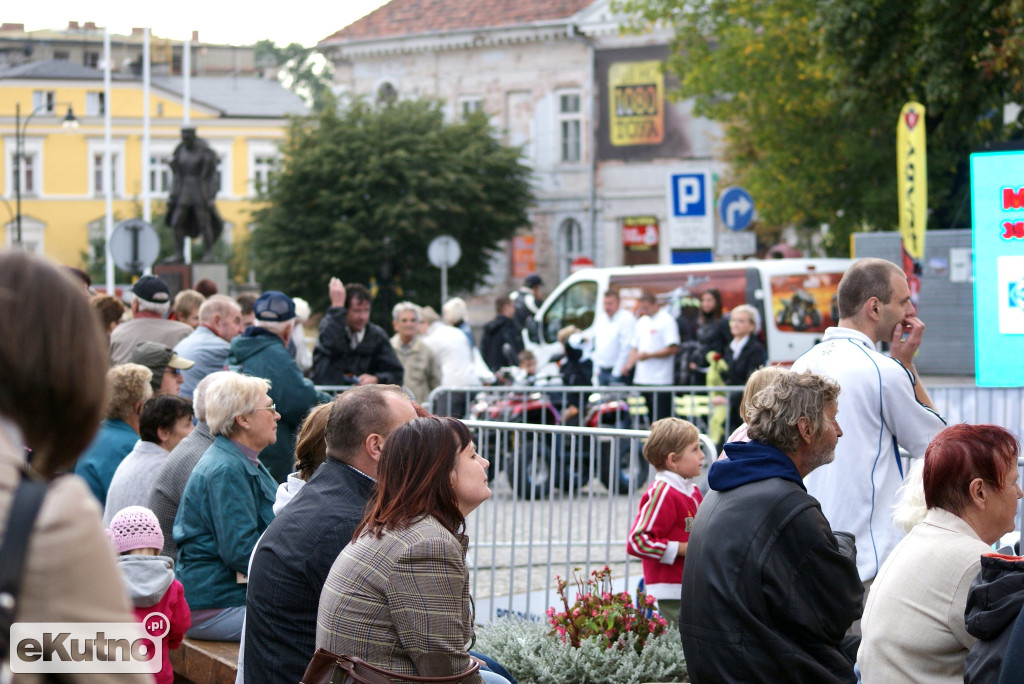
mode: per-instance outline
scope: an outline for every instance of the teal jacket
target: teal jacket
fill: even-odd
[[[80,458],[75,467],[75,473],[83,478],[100,503],[101,507],[105,506],[107,493],[113,476],[119,464],[132,450],[139,439],[138,433],[123,420],[107,418],[102,423],[96,437]]]
[[[260,452],[260,459],[278,483],[284,483],[289,473],[293,471],[295,438],[299,426],[310,410],[317,405],[331,400],[331,396],[316,390],[312,382],[303,375],[281,340],[275,333],[259,328],[249,326],[244,333],[232,340],[227,362],[230,369],[248,375],[268,379],[271,384],[269,394],[281,416],[278,426],[276,442]]]
[[[274,518],[273,507],[277,485],[263,464],[254,465],[238,447],[224,436],[218,436],[202,456],[188,479],[173,526],[173,535],[178,548],[177,579],[184,585],[186,600],[192,610],[244,606],[246,599],[246,585],[237,583],[237,573],[247,574],[249,557],[259,537]]]

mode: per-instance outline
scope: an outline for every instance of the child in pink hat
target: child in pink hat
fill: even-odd
[[[119,568],[130,593],[136,617],[142,622],[151,613],[161,613],[170,625],[162,643],[162,670],[154,676],[157,684],[173,684],[174,677],[168,651],[179,647],[186,631],[191,626],[191,613],[184,596],[183,585],[175,578],[173,560],[160,554],[164,541],[158,519],[150,509],[140,506],[130,506],[120,510],[112,518],[107,532],[118,554]]]

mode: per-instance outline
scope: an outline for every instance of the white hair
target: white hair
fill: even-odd
[[[238,374],[232,372],[212,382],[206,389],[206,421],[212,434],[231,437],[237,429],[235,418],[256,411],[259,407],[259,400],[270,390],[270,382],[263,378]]]
[[[155,313],[165,318],[170,309],[171,303],[170,301],[161,303],[151,302],[142,298],[137,296],[135,293],[131,293],[131,298],[133,303],[137,302],[139,311],[146,311]]]
[[[296,319],[293,318],[286,321],[262,321],[257,319],[253,323],[254,326],[268,330],[280,336],[284,335],[288,331],[292,329]]]
[[[467,314],[467,306],[464,300],[458,296],[449,300],[443,305],[442,310],[443,317],[445,322],[450,325],[454,325],[466,320]]]
[[[311,308],[307,301],[299,297],[293,297],[292,299],[295,309],[296,316],[295,317],[300,323],[308,320],[311,314]]]
[[[200,323],[209,323],[218,315],[224,317],[228,316],[236,310],[240,311],[240,307],[234,299],[225,295],[215,294],[202,303],[198,311]]]
[[[192,400],[194,413],[198,421],[202,422],[206,422],[206,393],[207,389],[212,383],[217,381],[227,375],[232,374],[232,371],[217,371],[206,376],[198,383],[193,392]]]
[[[407,311],[412,311],[415,315],[415,320],[418,322],[422,320],[422,314],[419,306],[409,301],[403,301],[393,306],[392,316],[393,320],[398,320],[401,314]]]
[[[730,316],[737,312],[744,312],[748,314],[755,327],[753,334],[756,335],[761,331],[761,325],[760,314],[756,308],[748,304],[742,304],[733,308],[730,312]]]

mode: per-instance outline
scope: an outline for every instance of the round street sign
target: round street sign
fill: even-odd
[[[152,225],[139,219],[129,219],[120,222],[116,225],[111,237],[109,248],[110,254],[115,264],[123,270],[132,273],[140,273],[152,266],[159,255],[159,238],[156,231]]]
[[[718,207],[720,218],[727,228],[734,231],[740,231],[749,226],[753,219],[754,213],[754,203],[750,195],[745,189],[733,186],[725,189],[719,196]]]
[[[448,235],[442,235],[433,239],[429,245],[428,250],[428,257],[432,265],[438,268],[445,268],[453,266],[458,263],[461,256],[461,250],[457,240]]]

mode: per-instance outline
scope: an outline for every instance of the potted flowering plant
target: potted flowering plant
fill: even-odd
[[[668,622],[656,612],[650,612],[655,600],[638,591],[638,605],[634,607],[631,595],[626,591],[616,594],[612,593],[611,569],[607,566],[600,570],[591,571],[591,577],[584,581],[575,568],[574,575],[577,591],[575,604],[570,608],[566,595],[567,581],[556,575],[559,596],[564,607],[563,611],[558,612],[551,606],[547,611],[548,620],[553,629],[549,634],[556,635],[576,648],[580,648],[583,639],[597,637],[605,648],[623,648],[625,644],[619,638],[630,631],[637,636],[633,647],[640,654],[649,637],[663,634]]]
[[[505,619],[480,627],[477,631],[477,649],[495,657],[523,684],[562,684],[569,681],[584,684],[641,684],[647,682],[675,682],[685,680],[686,668],[677,633],[667,633],[665,619],[651,609],[654,599],[639,592],[635,605],[629,592],[612,592],[611,569],[605,567],[590,573],[590,577],[580,576],[578,567],[574,571],[576,593],[574,603],[570,605],[567,595],[570,583],[556,576],[561,611],[553,606],[546,611],[546,623],[514,618]]]

